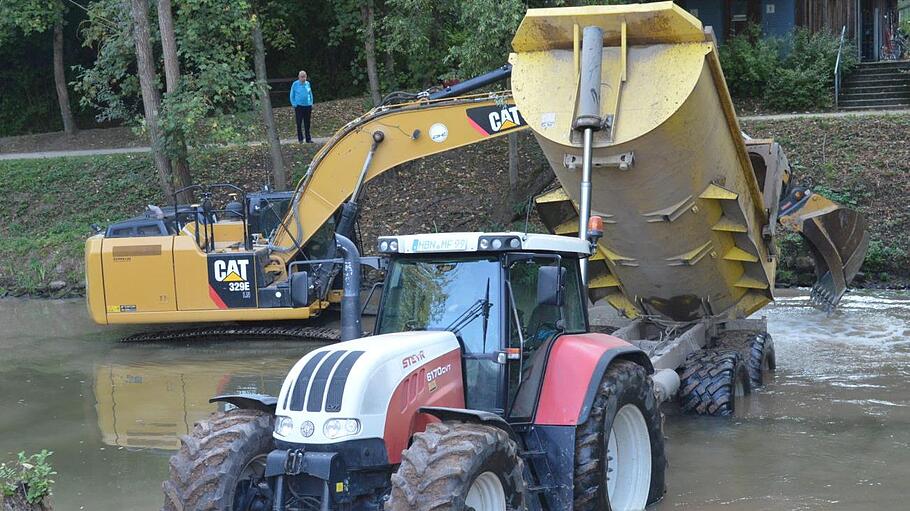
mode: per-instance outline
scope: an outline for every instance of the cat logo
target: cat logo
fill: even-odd
[[[213,264],[213,268],[215,280],[219,282],[247,282],[247,267],[250,261],[246,259],[231,259],[229,260],[216,260]]]
[[[497,105],[473,108],[467,110],[468,121],[471,126],[483,135],[488,136],[526,126],[525,122],[516,105],[512,104]]]
[[[498,112],[494,111],[489,113],[489,122],[491,127],[494,132],[510,129],[518,126],[521,121],[520,119],[520,115],[516,106],[510,106],[512,107],[504,108]]]

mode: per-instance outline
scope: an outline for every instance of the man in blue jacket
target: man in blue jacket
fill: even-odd
[[[306,143],[312,143],[312,139],[310,134],[311,116],[313,102],[313,95],[310,82],[307,79],[307,73],[301,69],[298,75],[298,80],[293,83],[290,90],[290,102],[295,111],[297,134],[298,142],[304,142],[304,135],[301,129],[301,122],[303,122]]]

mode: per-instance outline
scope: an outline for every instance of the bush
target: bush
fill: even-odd
[[[774,76],[768,83],[765,88],[764,98],[767,105],[776,110],[801,110],[816,107],[825,107],[830,105],[831,99],[831,91],[827,86],[823,77],[814,69],[793,69],[783,68],[778,70]]]
[[[720,56],[731,95],[741,98],[754,97],[763,97],[768,106],[777,110],[800,110],[830,106],[833,96],[834,72],[840,40],[838,36],[824,32],[814,33],[804,28],[798,28],[785,38],[762,37],[760,26],[753,24],[744,32],[732,38],[720,50]],[[843,51],[841,64],[843,73],[849,72],[857,63],[856,51],[851,43],[846,43]]]
[[[761,27],[755,24],[750,24],[745,32],[730,39],[725,45],[720,48],[720,59],[731,94],[736,97],[760,97],[764,91],[765,86],[781,65],[779,40],[772,38],[762,38]]]
[[[15,497],[20,491],[28,504],[38,504],[51,494],[51,487],[55,481],[49,478],[57,474],[46,460],[53,453],[44,450],[30,456],[25,456],[24,452],[20,452],[15,462],[0,464],[0,499]]]

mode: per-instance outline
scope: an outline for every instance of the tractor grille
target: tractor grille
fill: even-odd
[[[337,412],[341,410],[344,389],[349,375],[356,361],[363,355],[364,351],[356,351],[336,350],[319,352],[305,364],[292,388],[285,397],[285,408],[292,411],[325,412]]]

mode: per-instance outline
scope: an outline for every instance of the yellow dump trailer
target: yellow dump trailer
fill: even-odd
[[[589,270],[591,289],[628,315],[651,314],[683,322],[711,316],[746,316],[771,301],[777,258],[772,245],[782,188],[789,180],[788,164],[776,144],[766,141],[749,150],[740,129],[720,66],[715,38],[697,19],[671,2],[590,8],[537,9],[529,11],[514,37],[511,57],[513,96],[564,188],[537,200],[541,214],[554,232],[565,234],[578,233],[577,221],[565,213],[565,202],[580,203],[584,135],[577,125],[583,101],[595,98],[599,123],[592,132],[591,214],[604,217],[604,235]],[[584,89],[582,72],[582,41],[589,26],[601,35],[599,88]],[[758,176],[750,158],[763,168]]]

